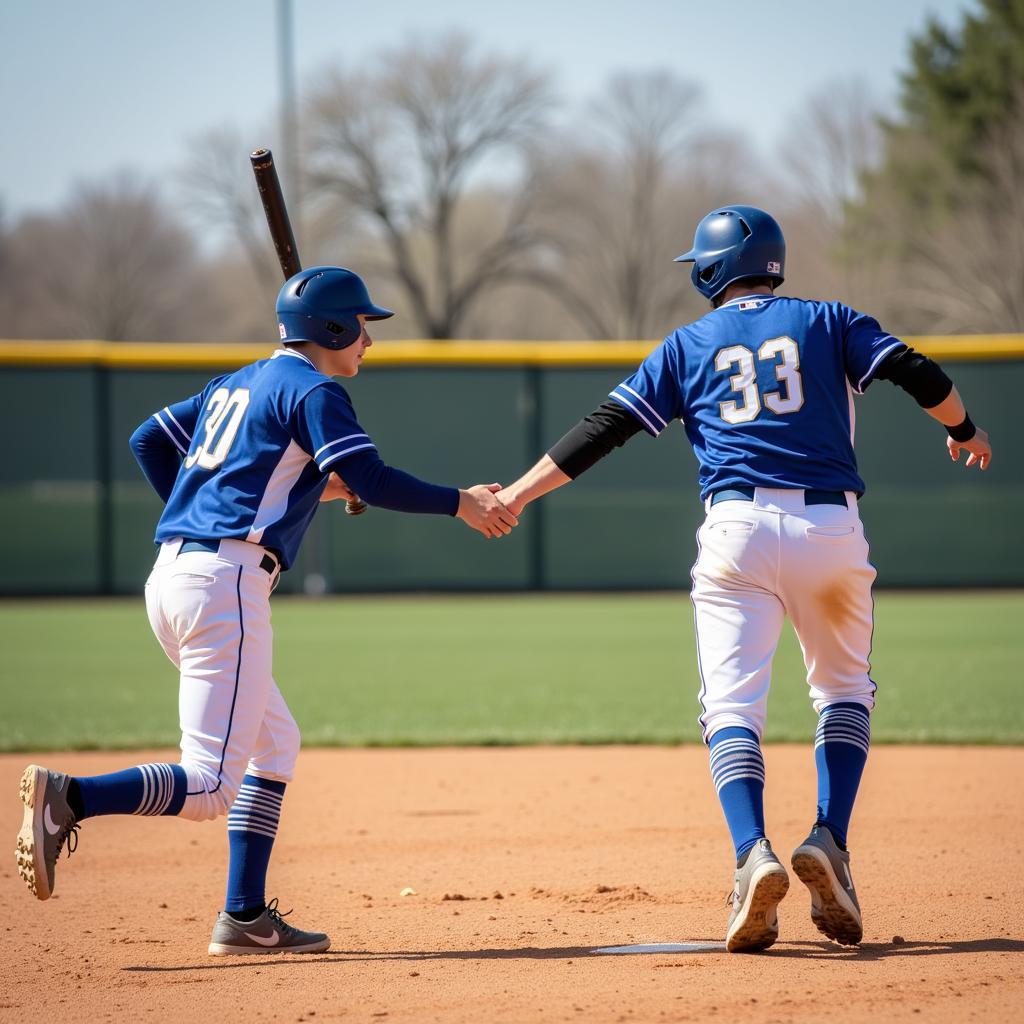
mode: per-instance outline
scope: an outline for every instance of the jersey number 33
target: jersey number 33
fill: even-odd
[[[737,344],[719,350],[715,358],[715,369],[721,373],[736,368],[729,380],[731,390],[742,396],[741,400],[733,399],[719,403],[720,416],[726,423],[737,424],[753,421],[765,406],[776,415],[786,415],[799,411],[804,401],[798,347],[795,341],[787,335],[767,340],[759,347],[756,354],[745,346]],[[781,388],[759,394],[755,359],[762,362],[776,361],[775,374]]]

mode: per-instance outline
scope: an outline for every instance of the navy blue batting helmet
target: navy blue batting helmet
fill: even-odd
[[[755,207],[743,205],[731,205],[712,210],[697,226],[692,249],[676,258],[675,262],[694,262],[691,278],[694,287],[708,299],[712,299],[731,283],[741,278],[766,276],[780,283],[784,280],[785,240],[780,226],[768,213]]]
[[[374,304],[363,281],[356,273],[340,267],[320,266],[301,271],[286,282],[279,293],[276,308],[281,339],[287,343],[306,341],[334,350],[346,348],[359,338],[361,331],[358,315],[362,314],[368,320],[382,320],[394,315],[392,311]]]

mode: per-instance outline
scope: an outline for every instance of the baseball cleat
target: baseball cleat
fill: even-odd
[[[291,953],[314,953],[326,951],[330,946],[330,938],[324,933],[302,931],[286,923],[277,909],[278,899],[272,899],[262,915],[252,922],[237,921],[226,912],[220,912],[214,927],[208,951],[212,956]]]
[[[729,952],[751,952],[768,949],[778,938],[778,923],[777,906],[788,890],[789,880],[786,870],[774,853],[768,839],[760,839],[750,851],[744,864],[736,871],[731,913],[729,919],[725,946]]]
[[[849,854],[838,847],[832,834],[826,826],[816,824],[807,838],[793,853],[791,863],[796,874],[809,890],[811,895],[811,919],[820,932],[841,944],[856,945],[861,941],[863,932],[861,912],[849,868]]]
[[[25,806],[23,824],[17,838],[16,859],[19,874],[37,900],[46,900],[51,896],[54,888],[56,861],[67,840],[69,856],[77,846],[77,824],[66,799],[70,779],[66,774],[50,771],[38,765],[30,765],[24,770],[20,783],[20,797]]]

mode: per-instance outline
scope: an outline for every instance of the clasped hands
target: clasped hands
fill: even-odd
[[[489,538],[507,535],[518,523],[518,516],[524,505],[515,501],[510,491],[497,483],[475,485],[459,491],[459,506],[456,515],[472,528]],[[337,473],[330,473],[326,487],[320,497],[321,502],[352,499],[356,496]]]

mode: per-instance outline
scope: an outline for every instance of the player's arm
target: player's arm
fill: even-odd
[[[367,450],[344,457],[333,470],[343,488],[351,494],[357,494],[369,505],[406,513],[449,515],[459,518],[488,537],[495,537],[509,533],[519,520],[495,496],[499,484],[477,485],[463,489],[434,484],[420,479],[411,474],[384,463],[375,450]]]
[[[605,402],[571,429],[525,474],[498,494],[499,499],[518,515],[526,505],[576,478],[611,452],[612,448],[619,447],[644,428],[636,416],[617,402],[609,400]]]
[[[968,414],[961,397],[952,381],[936,362],[906,346],[884,359],[875,372],[874,377],[888,380],[909,393],[923,409],[947,429],[947,447],[953,462],[958,460],[962,448],[969,453],[965,464],[969,467],[977,463],[982,470],[987,469],[992,457],[992,449],[986,432],[975,426]]]
[[[517,524],[517,519],[493,496],[499,485],[477,485],[463,489],[430,483],[385,463],[380,457],[374,443],[358,424],[350,401],[339,385],[333,383],[313,389],[302,402],[302,422],[309,436],[305,443],[324,475],[335,474],[341,487],[350,494],[358,494],[367,504],[400,512],[456,516],[490,538],[506,534]],[[340,491],[339,487],[327,481],[324,486]]]
[[[529,503],[576,478],[643,429],[656,438],[680,412],[682,401],[679,389],[681,349],[673,335],[646,358],[634,375],[612,389],[607,400],[570,430],[525,474],[498,494],[499,499],[517,515]]]
[[[166,503],[171,493],[183,459],[187,455],[201,408],[201,394],[166,407],[148,418],[132,433],[129,445],[145,477],[162,500]]]

